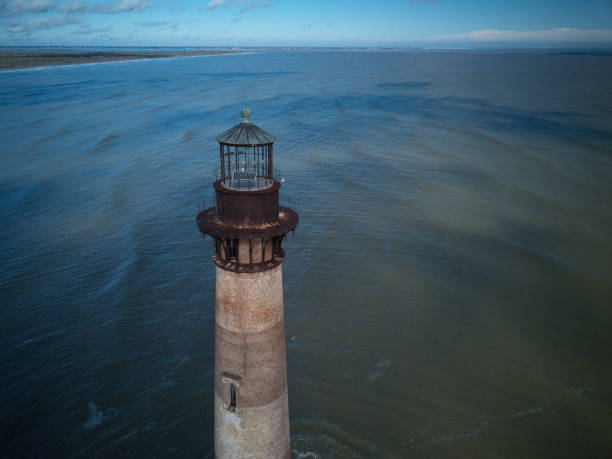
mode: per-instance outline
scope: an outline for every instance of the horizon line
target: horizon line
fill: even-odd
[[[15,44],[4,44],[0,43],[0,48],[19,48],[23,49],[40,48],[64,48],[68,47],[81,48],[194,48],[217,49],[360,49],[365,50],[369,49],[392,50],[487,50],[496,49],[519,50],[612,50],[612,45],[601,46],[597,45],[585,46],[569,45],[561,46],[500,46],[495,44],[474,46],[397,46],[340,45],[319,46],[317,45],[260,45],[256,46],[250,45],[150,45],[143,44],[133,45],[89,44],[45,44],[39,43],[23,44],[19,45]]]

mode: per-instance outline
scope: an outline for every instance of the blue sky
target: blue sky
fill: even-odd
[[[194,1],[162,0],[0,0],[0,45],[101,45],[124,46],[390,46],[451,47],[612,47],[612,0],[381,0],[377,1],[341,0],[216,0]]]

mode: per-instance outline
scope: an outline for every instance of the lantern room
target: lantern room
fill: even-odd
[[[227,189],[243,191],[250,191],[261,190],[272,186],[278,176],[273,166],[273,143],[277,138],[254,124],[250,120],[251,111],[245,107],[241,112],[241,122],[216,137],[220,147],[220,174],[217,178],[220,185]]]

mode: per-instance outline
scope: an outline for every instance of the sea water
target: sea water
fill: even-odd
[[[199,208],[211,205],[212,171],[219,166],[215,136],[238,122],[241,107],[250,107],[253,122],[276,136],[275,164],[285,179],[280,196],[300,213],[300,225],[285,243],[284,292],[292,451],[295,457],[443,457],[603,457],[612,450],[612,68],[612,56],[548,53],[273,51],[32,69],[0,73],[0,254],[1,457],[213,457],[214,274],[211,239],[202,239],[194,221]]]

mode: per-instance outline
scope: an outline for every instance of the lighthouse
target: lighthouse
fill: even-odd
[[[250,121],[250,109],[241,110],[241,122],[219,135],[219,170],[213,185],[216,205],[197,214],[197,225],[203,236],[209,235],[214,242],[213,260],[216,271],[215,324],[214,437],[215,458],[290,458],[290,446],[284,324],[282,265],[285,254],[281,245],[288,232],[295,230],[299,217],[294,210],[279,205],[280,176],[274,167],[273,145],[276,138]]]

